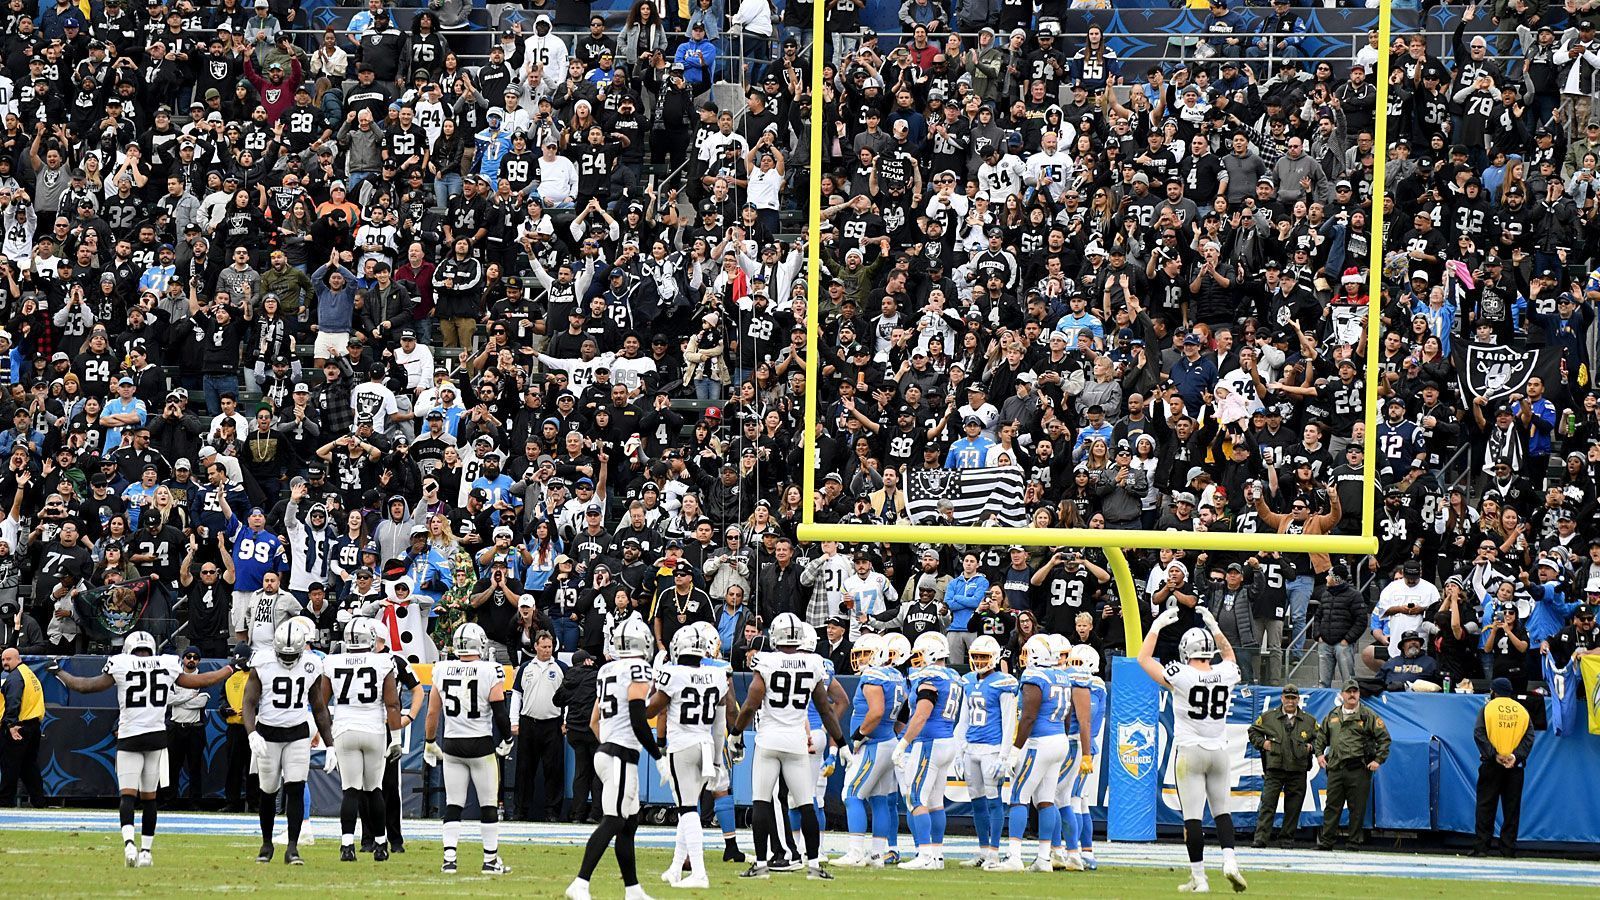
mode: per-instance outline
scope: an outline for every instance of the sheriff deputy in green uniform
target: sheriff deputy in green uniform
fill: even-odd
[[[1370,794],[1372,775],[1386,759],[1390,750],[1391,740],[1383,719],[1360,703],[1360,687],[1355,679],[1344,682],[1339,704],[1325,718],[1317,734],[1318,760],[1325,770],[1327,783],[1323,827],[1318,840],[1317,850],[1332,850],[1338,835],[1341,812],[1348,806],[1350,822],[1346,849],[1358,849],[1364,842],[1364,819]]]
[[[1263,771],[1263,783],[1252,846],[1259,848],[1266,847],[1273,831],[1273,824],[1280,794],[1283,799],[1283,823],[1276,836],[1281,845],[1290,846],[1298,829],[1307,789],[1307,782],[1319,734],[1319,727],[1315,719],[1300,708],[1300,694],[1297,686],[1290,684],[1283,687],[1280,707],[1263,713],[1249,728],[1249,741],[1260,753]]]

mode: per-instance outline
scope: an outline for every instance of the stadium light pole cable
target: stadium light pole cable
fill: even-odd
[[[819,524],[815,520],[815,495],[818,474],[817,437],[821,375],[820,343],[821,225],[822,200],[820,170],[822,165],[824,120],[822,39],[825,34],[825,5],[818,3],[813,9],[810,152],[812,171],[808,186],[806,352],[806,396],[803,443],[803,508],[797,534],[801,541],[882,542],[943,544],[1097,547],[1105,551],[1120,597],[1128,648],[1142,642],[1136,587],[1124,549],[1159,549],[1364,555],[1376,553],[1378,543],[1374,533],[1379,373],[1376,361],[1381,358],[1381,328],[1377,327],[1375,311],[1382,295],[1383,192],[1386,166],[1389,57],[1392,24],[1388,2],[1382,5],[1378,19],[1380,36],[1376,83],[1375,159],[1369,232],[1368,299],[1366,310],[1364,464],[1360,535],[1294,535],[1060,528],[1002,528],[979,526]]]

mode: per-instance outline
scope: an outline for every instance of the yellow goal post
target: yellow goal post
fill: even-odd
[[[803,516],[797,531],[800,541],[834,541],[854,543],[906,543],[1096,547],[1105,550],[1122,607],[1126,644],[1130,651],[1142,641],[1135,583],[1124,549],[1161,549],[1363,555],[1376,552],[1375,515],[1379,366],[1382,330],[1377,317],[1382,295],[1383,196],[1387,149],[1387,108],[1392,24],[1387,2],[1380,7],[1374,143],[1374,182],[1369,220],[1370,246],[1365,364],[1365,456],[1360,535],[1321,535],[1255,534],[1066,528],[1012,528],[976,526],[826,524],[816,522],[818,394],[820,379],[821,214],[822,202],[820,167],[823,155],[825,4],[815,3],[812,26],[810,158],[814,169],[809,180],[807,235],[806,401],[804,412]]]

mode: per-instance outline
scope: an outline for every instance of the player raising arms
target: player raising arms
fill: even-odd
[[[850,842],[847,854],[834,861],[834,866],[882,868],[891,829],[887,820],[899,816],[888,800],[896,789],[892,758],[898,713],[906,694],[906,683],[900,673],[888,665],[890,658],[887,642],[880,636],[864,632],[852,647],[851,662],[860,679],[852,704],[851,733],[845,753],[848,767],[844,793]]]
[[[676,888],[709,888],[703,853],[703,832],[698,806],[701,793],[716,784],[718,747],[715,736],[720,722],[736,711],[726,670],[702,663],[716,652],[702,629],[682,628],[673,635],[669,659],[657,667],[654,691],[647,702],[646,715],[653,720],[660,715],[665,735],[663,754],[657,761],[658,770],[672,792],[678,815],[673,861],[661,878]],[[681,874],[686,860],[690,869],[688,877]]]
[[[147,867],[153,866],[152,847],[157,825],[157,792],[167,771],[168,737],[165,708],[174,685],[199,691],[223,682],[236,671],[231,664],[205,674],[184,672],[179,656],[156,654],[157,642],[149,632],[135,631],[125,637],[122,653],[108,658],[100,675],[86,678],[66,672],[60,661],[52,661],[47,669],[70,690],[88,694],[115,688],[118,708],[116,767],[120,799],[119,814],[126,866]],[[136,805],[142,806],[141,841],[135,848],[134,812]]]
[[[511,871],[498,858],[498,824],[499,774],[495,756],[509,754],[512,740],[504,687],[505,673],[501,666],[484,658],[490,644],[482,627],[472,622],[457,626],[451,641],[455,659],[436,665],[433,672],[434,685],[425,722],[425,756],[432,761],[442,760],[446,799],[443,822],[443,873],[456,874],[461,815],[468,798],[469,783],[476,790],[480,807],[480,833],[483,849],[482,875],[501,875]]]
[[[336,761],[321,662],[307,653],[313,630],[305,618],[297,616],[276,626],[271,652],[256,654],[246,685],[241,713],[260,780],[259,816],[263,843],[256,862],[270,863],[274,851],[272,836],[278,791],[284,790],[287,824],[287,845],[284,858],[288,865],[303,865],[297,846],[306,814],[306,783],[310,765],[311,725],[313,721],[330,759]]]
[[[1235,858],[1233,825],[1229,808],[1232,774],[1225,733],[1233,686],[1242,680],[1233,649],[1220,631],[1211,612],[1202,605],[1195,608],[1205,626],[1187,629],[1178,644],[1179,660],[1164,667],[1153,657],[1160,631],[1178,620],[1179,608],[1170,605],[1153,621],[1137,656],[1140,666],[1156,682],[1171,691],[1173,703],[1173,742],[1176,748],[1176,781],[1192,875],[1178,890],[1186,892],[1209,892],[1204,865],[1203,815],[1209,801],[1224,859],[1223,872],[1236,891],[1245,891],[1246,883]],[[1222,662],[1211,662],[1220,650]]]
[[[998,861],[998,848],[1005,816],[1000,799],[1000,771],[1003,760],[1002,744],[1009,745],[1011,733],[1007,727],[1007,716],[1018,690],[1018,680],[996,668],[1002,649],[992,636],[984,635],[974,640],[968,650],[969,673],[963,677],[962,690],[965,701],[964,736],[958,743],[963,749],[964,768],[979,846],[979,853],[965,864],[970,867],[981,867],[985,862]]]
[[[1051,872],[1051,839],[1060,821],[1054,795],[1061,767],[1069,754],[1065,720],[1072,707],[1071,690],[1065,673],[1058,668],[1059,654],[1049,635],[1036,634],[1025,643],[1022,656],[1025,667],[1020,683],[1019,713],[1015,736],[1002,765],[1002,772],[1010,779],[1009,798],[1008,858],[984,865],[989,871],[1023,871],[1022,838],[1027,825],[1029,805],[1037,809],[1038,854],[1028,871]]]
[[[625,900],[649,900],[638,881],[634,841],[639,822],[638,765],[641,751],[658,760],[662,755],[645,712],[651,678],[647,661],[652,654],[653,636],[641,619],[633,618],[622,621],[612,633],[609,651],[611,658],[597,673],[596,698],[589,726],[601,742],[595,765],[601,784],[601,821],[589,838],[579,874],[564,892],[568,900],[590,900],[590,879],[607,847],[615,840],[616,859],[625,887]]]
[[[960,752],[955,733],[963,704],[961,684],[957,673],[946,665],[950,654],[948,639],[938,632],[927,632],[918,637],[912,648],[910,690],[915,699],[911,718],[893,754],[896,770],[909,763],[908,805],[910,809],[909,824],[919,853],[915,858],[901,864],[900,869],[944,869],[943,843],[946,827],[944,796],[948,773]]]
[[[807,703],[816,705],[828,736],[841,745],[844,739],[830,704],[821,657],[801,650],[805,639],[802,621],[791,612],[776,616],[768,634],[777,651],[757,654],[745,701],[734,725],[740,731],[756,720],[757,738],[752,776],[753,828],[757,859],[741,877],[768,878],[768,846],[776,844],[777,822],[774,795],[780,776],[789,788],[791,801],[799,813],[805,845],[808,879],[832,880],[820,863],[820,825],[812,797],[815,775],[808,762]]]
[[[389,731],[401,728],[396,670],[389,654],[376,651],[381,635],[376,620],[357,616],[346,625],[343,652],[330,655],[323,660],[321,689],[327,697],[332,717],[333,746],[328,750],[337,756],[342,786],[340,861],[356,861],[355,829],[359,814],[363,824],[363,834],[373,842],[374,862],[388,860],[385,799],[383,795],[383,779],[390,748]]]

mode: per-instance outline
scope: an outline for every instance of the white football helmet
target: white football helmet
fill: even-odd
[[[139,651],[145,651],[146,655],[154,656],[157,651],[157,644],[155,638],[148,632],[140,630],[129,633],[124,640],[123,652],[132,655],[138,655]]]
[[[851,664],[854,671],[860,674],[869,668],[885,664],[888,659],[888,652],[882,636],[870,632],[861,634],[851,647]]]
[[[909,640],[902,633],[892,632],[883,636],[888,653],[888,664],[896,667],[906,664],[910,657],[912,648]]]
[[[816,628],[808,623],[802,623],[802,640],[799,648],[804,652],[812,653],[816,652],[819,642],[819,636]]]
[[[1100,656],[1097,650],[1088,644],[1078,644],[1073,647],[1069,655],[1068,662],[1070,666],[1082,669],[1093,675],[1099,673],[1100,665]]]
[[[947,662],[950,655],[949,643],[945,635],[935,632],[928,632],[919,636],[913,645],[910,657],[913,666],[919,667],[941,665]]]
[[[771,642],[775,647],[784,648],[800,647],[804,640],[803,621],[793,613],[784,613],[779,615],[774,619],[769,632]]]
[[[674,660],[684,656],[689,656],[704,659],[707,655],[708,648],[703,634],[699,629],[681,628],[674,635],[671,641],[670,657]]]
[[[629,658],[647,658],[651,655],[654,641],[649,628],[641,619],[627,619],[612,633],[610,650],[612,659]]]
[[[475,623],[469,623],[458,626],[452,636],[451,644],[455,655],[458,659],[470,656],[481,659],[486,655],[489,645],[489,641],[483,628]]]
[[[721,640],[720,633],[714,625],[707,622],[701,621],[689,624],[688,629],[696,632],[701,635],[706,649],[705,658],[712,659],[720,658],[721,650]]]
[[[367,617],[355,617],[350,620],[345,629],[344,636],[344,648],[346,652],[365,652],[373,650],[379,640],[382,636],[378,624],[374,619]]]
[[[1035,634],[1027,640],[1022,649],[1023,665],[1033,667],[1055,667],[1059,659],[1056,648],[1048,635],[1042,634]]]
[[[274,632],[273,641],[274,651],[281,663],[286,666],[292,665],[298,661],[306,650],[314,630],[307,627],[305,617],[296,616],[280,624]]]
[[[981,635],[972,642],[967,651],[967,658],[971,669],[981,675],[993,670],[1001,653],[1001,648],[996,639],[989,635]]]
[[[1186,661],[1192,661],[1198,659],[1211,660],[1217,652],[1217,646],[1213,637],[1206,629],[1199,627],[1188,628],[1179,641],[1179,657]]]
[[[1059,666],[1067,666],[1072,645],[1070,640],[1061,635],[1052,633],[1047,636],[1055,650]]]

